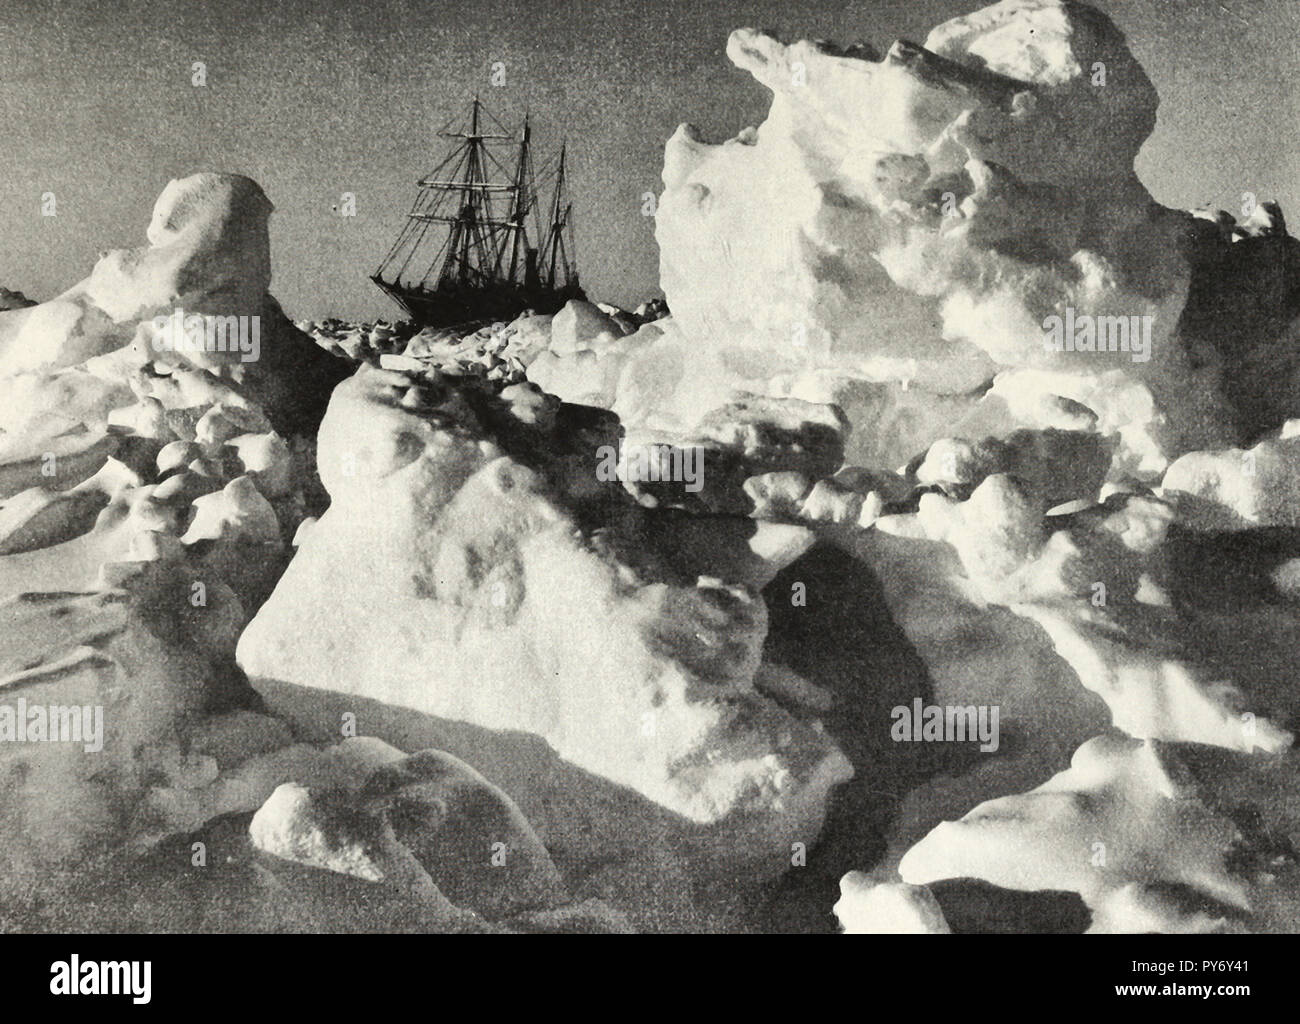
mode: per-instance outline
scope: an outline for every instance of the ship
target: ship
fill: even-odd
[[[566,145],[562,143],[557,156],[538,176],[534,167],[532,127],[527,114],[518,133],[508,132],[475,96],[466,123],[438,131],[439,137],[451,140],[450,152],[433,170],[418,181],[418,192],[404,227],[371,279],[420,326],[444,327],[513,319],[528,309],[540,314],[555,313],[571,299],[586,299],[579,281],[570,202],[566,196]],[[541,205],[538,179],[549,188],[549,202]]]

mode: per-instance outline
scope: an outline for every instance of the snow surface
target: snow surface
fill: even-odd
[[[85,280],[48,302],[0,311],[0,690],[33,703],[104,706],[104,747],[0,745],[0,925],[20,927],[462,931],[819,930],[945,933],[1043,926],[1093,931],[1300,931],[1300,868],[1285,837],[1300,830],[1300,788],[1291,728],[1300,717],[1300,547],[1294,539],[1300,490],[1300,251],[1275,203],[1242,217],[1160,207],[1132,171],[1156,116],[1156,93],[1110,19],[1077,2],[1006,0],[879,51],[734,32],[726,53],[773,93],[765,122],[715,146],[684,125],[667,144],[656,228],[666,302],[629,313],[594,301],[461,334],[397,324],[289,323],[270,293],[269,200],[249,178],[204,173],[170,183],[157,201],[143,248],[110,251]],[[891,713],[914,702],[999,709],[998,749],[897,740]],[[261,318],[260,356],[160,351],[155,316],[185,312]],[[1150,317],[1149,352],[1048,349],[1049,317]],[[704,472],[699,482],[645,478],[632,452],[650,449]],[[198,841],[212,859],[201,886],[176,851]]]

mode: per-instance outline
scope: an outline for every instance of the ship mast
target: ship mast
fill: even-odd
[[[401,233],[370,279],[419,322],[464,322],[484,315],[505,316],[522,309],[548,307],[581,295],[574,261],[570,204],[565,200],[566,154],[561,150],[548,225],[539,224],[538,189],[534,175],[531,119],[526,114],[521,132],[509,134],[475,96],[467,123],[457,130],[442,129],[437,135],[456,143],[442,162],[417,183],[419,190]],[[506,167],[496,142],[516,142],[514,167]],[[431,235],[435,225],[447,229]]]
[[[507,241],[510,249],[510,256],[506,279],[512,283],[517,281],[520,248],[529,249],[526,227],[526,218],[534,200],[529,187],[531,176],[531,157],[530,152],[531,130],[530,117],[526,112],[522,130],[514,186],[513,206],[509,219]],[[506,246],[502,245],[497,262],[497,272],[499,276]]]
[[[557,274],[562,276],[560,287],[576,286],[578,282],[576,264],[571,262],[575,249],[570,221],[572,206],[567,200],[565,192],[566,176],[567,143],[562,143],[559,154],[554,192],[547,235],[544,244],[544,278],[547,289],[555,289],[557,284]]]
[[[447,257],[437,281],[438,287],[472,284],[474,277],[484,277],[484,268],[497,264],[496,231],[510,223],[496,218],[492,206],[493,193],[514,193],[517,184],[487,181],[488,161],[485,141],[509,139],[506,135],[483,133],[480,129],[481,100],[475,95],[472,105],[470,132],[439,132],[440,137],[465,140],[464,178],[458,181],[421,180],[421,187],[462,193],[461,206],[453,218],[438,214],[422,214],[421,219],[451,224]]]
[[[390,293],[408,286],[402,280],[408,269],[422,270],[412,286],[425,290],[471,286],[489,280],[498,256],[497,235],[511,223],[500,218],[493,207],[496,196],[515,193],[518,183],[489,180],[490,165],[497,163],[490,156],[486,143],[497,140],[511,141],[512,136],[483,130],[481,101],[474,97],[467,131],[439,130],[438,136],[461,142],[431,173],[417,182],[419,189],[406,225],[371,280]],[[433,224],[448,225],[447,237],[428,264],[425,239]]]

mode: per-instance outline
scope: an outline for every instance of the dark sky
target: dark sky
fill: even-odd
[[[681,121],[693,121],[715,142],[764,117],[768,94],[722,52],[731,27],[769,27],[787,38],[868,39],[882,48],[898,36],[921,40],[933,24],[980,6],[965,0],[562,0],[374,0],[370,2],[131,0],[2,0],[0,27],[0,284],[45,299],[85,277],[102,249],[142,244],[152,202],[168,179],[205,169],[236,171],[257,178],[272,200],[273,290],[292,317],[392,315],[394,311],[367,279],[399,229],[417,178],[435,164],[442,150],[431,132],[463,108],[475,91],[508,122],[529,106],[541,128],[569,134],[580,268],[592,296],[629,306],[656,293],[657,259],[652,222],[641,215],[641,194],[658,189],[663,143]],[[1139,171],[1158,199],[1171,205],[1235,207],[1243,189],[1280,200],[1294,221],[1300,218],[1300,149],[1295,130],[1300,106],[1300,2],[1280,0],[1098,0],[1125,32],[1162,96],[1159,127],[1139,158]],[[355,219],[332,213],[343,191],[358,197]],[[494,89],[488,81],[494,61],[506,62],[506,86]],[[192,62],[207,64],[208,87],[191,85]],[[39,217],[44,192],[56,194],[57,217]]]

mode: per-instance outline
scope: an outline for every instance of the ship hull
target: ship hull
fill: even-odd
[[[433,292],[389,282],[375,275],[371,280],[403,308],[411,319],[422,326],[445,327],[482,322],[511,321],[527,309],[539,314],[557,313],[571,299],[585,300],[585,294],[579,286],[574,285],[561,289],[529,288],[516,285],[503,284],[487,288],[466,288]]]

